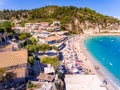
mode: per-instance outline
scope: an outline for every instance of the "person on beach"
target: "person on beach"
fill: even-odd
[[[94,67],[96,68],[94,69],[99,70],[99,67],[97,66]]]
[[[104,78],[103,83],[103,85],[106,86],[107,84],[107,82]]]

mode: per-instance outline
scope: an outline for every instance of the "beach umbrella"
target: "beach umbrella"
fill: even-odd
[[[75,74],[81,74],[79,72],[75,72]]]
[[[78,70],[82,70],[81,67],[77,67]]]
[[[77,70],[79,69],[74,69],[73,71],[74,73],[79,71]]]
[[[63,69],[63,67],[61,66],[59,66],[59,69]]]
[[[75,66],[78,66],[76,63]]]

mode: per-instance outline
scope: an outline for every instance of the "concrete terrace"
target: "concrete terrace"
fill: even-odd
[[[103,84],[100,80],[96,75],[67,75],[65,76],[66,90],[107,90],[103,85]]]

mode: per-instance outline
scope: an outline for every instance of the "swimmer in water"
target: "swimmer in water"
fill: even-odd
[[[108,63],[111,65],[112,67],[112,63]]]

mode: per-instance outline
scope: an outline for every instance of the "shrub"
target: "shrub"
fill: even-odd
[[[32,66],[34,64],[34,60],[33,56],[29,56],[28,61]]]

